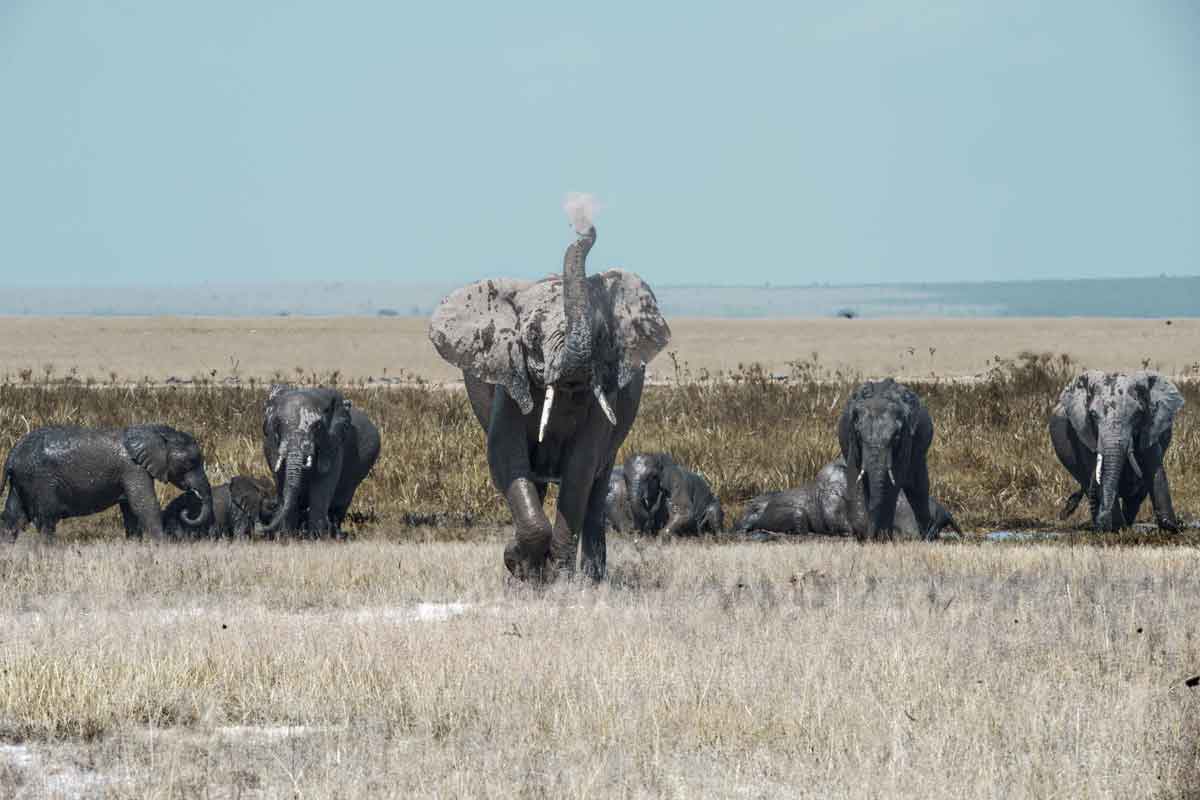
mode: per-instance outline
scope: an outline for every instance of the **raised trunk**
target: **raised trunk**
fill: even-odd
[[[269,536],[273,536],[294,520],[299,509],[301,488],[303,477],[303,456],[299,447],[290,447],[286,455],[284,485],[282,493],[283,497],[273,518],[263,529],[263,533]]]
[[[547,385],[563,381],[578,383],[590,382],[593,362],[589,304],[586,277],[586,257],[596,239],[595,227],[591,227],[567,248],[564,256],[563,273],[563,292],[564,312],[567,329],[565,334],[563,355],[558,374],[548,377]]]

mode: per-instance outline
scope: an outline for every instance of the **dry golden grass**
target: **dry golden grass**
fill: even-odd
[[[601,586],[573,583],[538,591],[506,583],[494,538],[483,543],[209,544],[155,546],[106,542],[48,548],[24,542],[1,550],[0,661],[0,778],[9,796],[200,797],[946,797],[1191,797],[1197,789],[1198,690],[1184,686],[1200,665],[1200,643],[1190,622],[1200,611],[1200,562],[1194,549],[809,544],[640,546],[621,539],[613,546],[611,579]]]
[[[267,381],[274,375],[294,380],[297,369],[327,377],[336,370],[345,381],[416,376],[433,382],[460,381],[461,375],[438,357],[426,338],[427,320],[418,318],[320,317],[257,318],[83,317],[0,317],[0,373],[14,377],[26,368],[39,377],[47,364],[61,377],[73,369],[81,379],[133,381],[237,376]],[[825,368],[878,377],[966,377],[986,372],[997,356],[1009,360],[1024,350],[1062,352],[1088,367],[1128,370],[1145,362],[1171,375],[1200,374],[1200,319],[1163,320],[1103,319],[749,320],[671,318],[673,337],[669,349],[696,371],[734,371],[739,364],[762,363],[768,372],[787,372],[794,359],[810,360],[815,352]],[[664,355],[649,366],[652,378],[671,377],[671,364]]]

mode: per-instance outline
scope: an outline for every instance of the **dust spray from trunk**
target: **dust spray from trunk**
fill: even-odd
[[[593,226],[595,216],[601,207],[595,196],[589,193],[568,192],[563,204],[563,208],[576,232],[581,235],[587,232],[589,228]]]

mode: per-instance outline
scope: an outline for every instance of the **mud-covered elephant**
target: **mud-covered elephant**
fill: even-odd
[[[583,573],[599,579],[606,572],[605,496],[616,453],[632,425],[640,404],[645,364],[666,345],[670,332],[649,286],[637,275],[616,269],[587,277],[584,262],[597,237],[590,220],[576,220],[577,239],[566,248],[562,273],[536,282],[502,279],[484,280],[458,290],[443,299],[430,322],[430,338],[442,358],[462,369],[470,403],[487,437],[487,458],[494,487],[506,497],[514,522],[514,540],[505,548],[504,561],[511,574],[523,579],[544,579],[574,572],[581,536]],[[548,483],[560,483],[555,524],[550,523],[542,506]]]
[[[163,537],[162,513],[155,491],[154,480],[170,483],[197,498],[198,507],[186,523],[194,527],[208,526],[213,514],[212,491],[205,473],[202,449],[191,435],[159,423],[118,429],[97,429],[69,426],[54,426],[35,429],[21,437],[8,455],[0,483],[0,492],[6,482],[10,488],[0,525],[13,539],[31,521],[44,536],[51,537],[61,519],[93,514],[119,504],[127,536],[149,534],[156,539]]]
[[[724,519],[722,506],[706,480],[702,476],[679,465],[668,453],[641,453],[628,456],[622,467],[615,468],[610,479],[605,509],[610,523],[616,530],[631,530],[639,533],[677,535],[715,533],[721,532]],[[614,485],[619,480],[624,487]]]
[[[204,526],[189,525],[188,520],[198,517],[199,499],[190,493],[184,493],[172,500],[163,511],[163,530],[167,535],[179,537],[221,536],[249,538],[256,526],[270,523],[278,506],[275,488],[270,482],[240,474],[227,483],[212,487],[213,512],[211,524]]]
[[[845,460],[839,457],[822,468],[815,479],[797,488],[762,494],[749,501],[733,528],[735,533],[746,533],[761,530],[779,533],[844,535],[852,532],[849,508],[847,469]],[[905,496],[898,496],[893,524],[898,535],[905,538],[919,538],[924,535]],[[929,512],[932,522],[932,538],[936,538],[946,526],[960,535],[961,530],[947,509],[932,497],[929,501]]]
[[[275,479],[278,506],[272,519],[259,530],[270,539],[282,531],[296,532],[305,531],[311,536],[341,535],[341,526],[357,488],[377,460],[381,445],[379,431],[366,415],[336,390],[325,388],[297,388],[276,384],[271,387],[264,408],[264,455]]]
[[[924,538],[931,538],[934,532],[929,511],[929,479],[926,456],[933,437],[933,421],[923,402],[908,386],[889,379],[864,383],[851,394],[839,420],[838,434],[841,452],[853,482],[849,491],[849,510],[851,524],[857,539],[891,538],[895,528],[894,516],[899,492],[904,492]]]
[[[1081,487],[1069,498],[1060,518],[1067,519],[1085,495],[1089,501],[1093,525],[1098,530],[1111,531],[1133,524],[1143,501],[1149,494],[1159,528],[1172,531],[1180,529],[1172,505],[1163,459],[1171,443],[1173,420],[1185,401],[1173,382],[1152,371],[1109,373],[1093,370],[1077,376],[1063,390],[1049,422],[1050,437],[1057,456]]]

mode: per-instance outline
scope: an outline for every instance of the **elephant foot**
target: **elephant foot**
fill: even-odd
[[[1177,520],[1170,517],[1161,516],[1157,518],[1157,522],[1160,529],[1173,533],[1180,533],[1180,526]]]

